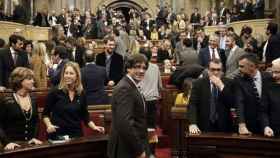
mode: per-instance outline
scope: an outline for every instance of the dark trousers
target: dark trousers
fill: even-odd
[[[154,101],[146,101],[145,104],[146,102],[147,114],[146,112],[147,126],[149,128],[156,128],[156,120],[157,110],[156,103],[157,105],[157,100],[152,100]]]

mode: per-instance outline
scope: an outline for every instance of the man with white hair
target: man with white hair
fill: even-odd
[[[224,51],[218,48],[219,37],[216,35],[210,35],[209,39],[209,43],[208,47],[207,47],[200,49],[198,56],[199,64],[203,66],[203,67],[207,67],[209,65],[209,61],[213,59],[217,59],[221,60],[224,69],[225,65],[225,59],[226,61],[225,53]]]
[[[272,69],[271,67],[272,72],[272,76],[274,80],[269,84],[264,92],[262,103],[260,107],[260,120],[261,128],[263,131],[264,136],[271,137],[275,136],[279,137],[280,133],[280,119],[279,115],[280,111],[280,83],[280,58],[278,58],[272,61]]]

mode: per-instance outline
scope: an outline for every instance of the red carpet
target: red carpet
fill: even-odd
[[[156,151],[156,158],[171,158],[171,153],[170,148],[157,148]]]

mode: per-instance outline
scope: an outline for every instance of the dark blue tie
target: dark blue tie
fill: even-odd
[[[216,121],[218,117],[217,112],[217,103],[218,93],[218,89],[213,83],[212,85],[211,91],[210,106],[210,120],[212,123],[216,123],[214,122]]]

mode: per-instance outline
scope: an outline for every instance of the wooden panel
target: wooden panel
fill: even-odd
[[[51,144],[45,141],[43,145],[33,146],[22,143],[19,144],[23,146],[22,147],[13,151],[4,151],[6,152],[1,151],[0,153],[0,157],[3,158],[43,158],[41,157],[48,158],[60,158],[64,157],[71,158],[107,158],[106,154],[107,148],[108,137],[106,136],[96,136],[92,137],[85,137],[77,139],[71,140],[70,142],[58,144]]]
[[[231,158],[280,158],[280,140],[275,138],[267,138],[259,135],[245,136],[241,136],[237,134],[233,133],[203,133],[202,135],[196,136],[187,136],[186,139],[187,147],[186,149],[188,158],[208,157]]]
[[[46,41],[50,39],[51,37],[51,28],[49,27],[40,27],[34,26],[11,22],[5,21],[0,21],[0,32],[1,38],[2,38],[7,42],[8,42],[9,36],[14,33],[17,32],[21,35],[25,37],[27,39],[36,41],[37,40],[42,41]]]

